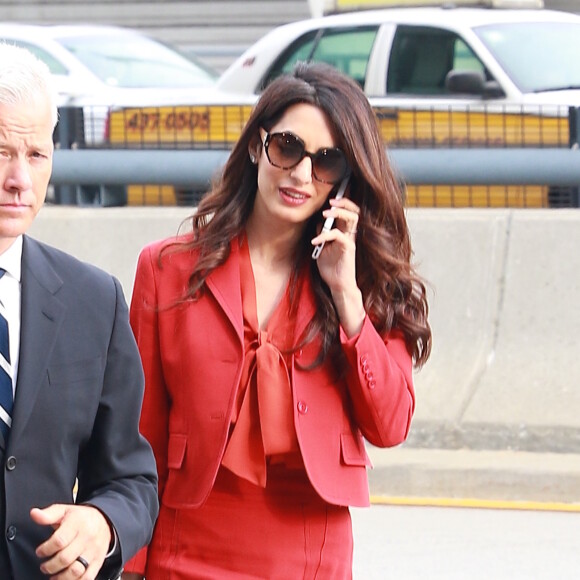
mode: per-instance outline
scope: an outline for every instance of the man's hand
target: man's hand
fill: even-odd
[[[61,580],[70,579],[77,579],[90,580],[95,579],[102,566],[109,549],[112,537],[112,531],[106,518],[99,510],[91,506],[79,505],[54,504],[44,509],[33,508],[30,513],[32,520],[40,525],[48,525],[53,527],[55,531],[47,541],[37,547],[36,553],[39,558],[46,559],[40,566],[41,571],[52,578]],[[77,560],[79,556],[89,564],[87,568]]]

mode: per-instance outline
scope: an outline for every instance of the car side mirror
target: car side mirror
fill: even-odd
[[[458,70],[451,70],[446,76],[445,81],[445,85],[448,91],[452,94],[459,94],[478,95],[485,99],[498,98],[505,96],[504,92],[497,81],[486,81],[484,73],[480,71]]]

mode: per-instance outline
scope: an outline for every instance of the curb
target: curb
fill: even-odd
[[[374,466],[368,473],[370,492],[376,503],[392,503],[412,505],[447,505],[457,507],[487,507],[517,509],[541,509],[561,511],[580,511],[580,454],[548,453],[536,453],[504,450],[492,451],[421,449],[402,447],[385,450],[368,446],[367,450]]]

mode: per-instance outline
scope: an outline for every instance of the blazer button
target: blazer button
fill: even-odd
[[[307,404],[303,401],[299,401],[297,404],[297,408],[299,413],[302,414],[306,414],[308,410],[308,408]]]
[[[12,541],[14,540],[16,536],[17,530],[16,526],[12,525],[10,525],[7,529],[6,533],[6,537],[8,541]]]
[[[9,471],[11,471],[15,469],[16,465],[16,458],[13,456],[11,456],[7,459],[6,464],[6,469]]]

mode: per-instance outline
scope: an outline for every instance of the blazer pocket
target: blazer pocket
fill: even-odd
[[[187,445],[187,436],[179,434],[170,434],[168,445],[168,453],[167,466],[171,469],[180,469],[183,463],[184,458]]]
[[[89,440],[93,427],[103,387],[104,364],[101,356],[87,359],[74,361],[68,363],[51,365],[47,369],[48,387],[39,389],[35,405],[35,419],[38,429],[54,434],[55,438],[66,440],[68,445],[72,445],[77,442]]]
[[[341,433],[341,454],[343,463],[348,466],[373,467],[366,451],[362,437],[357,438],[351,433]]]

